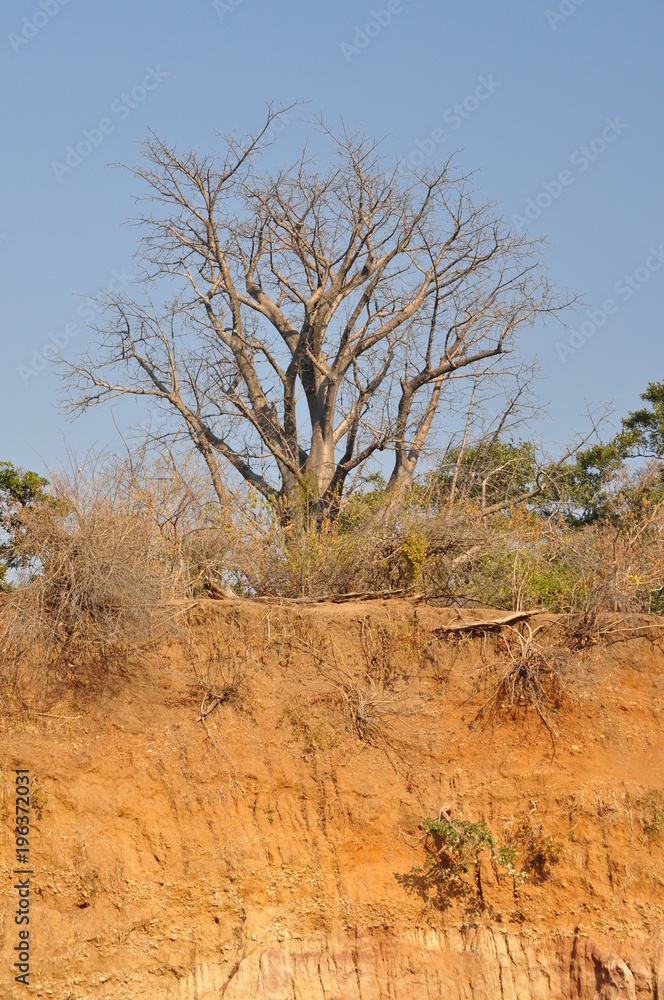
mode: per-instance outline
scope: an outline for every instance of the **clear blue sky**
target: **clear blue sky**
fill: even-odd
[[[524,354],[540,356],[545,376],[538,389],[552,416],[543,429],[548,441],[564,441],[579,424],[585,400],[615,400],[619,414],[635,407],[647,381],[664,379],[662,308],[664,300],[664,59],[664,5],[658,0],[630,4],[616,0],[447,0],[389,0],[354,2],[277,4],[260,0],[189,0],[113,0],[6,0],[0,14],[0,71],[2,82],[2,205],[0,216],[2,379],[3,413],[0,458],[38,469],[63,457],[65,435],[76,450],[114,444],[118,436],[107,409],[70,422],[56,407],[58,380],[50,369],[37,371],[50,337],[70,340],[63,352],[72,357],[86,338],[81,298],[129,272],[136,231],[121,223],[132,214],[136,181],[108,163],[138,159],[137,143],[148,125],[169,140],[212,148],[215,130],[250,129],[260,124],[266,102],[310,101],[302,116],[319,112],[331,123],[339,117],[385,139],[387,150],[406,157],[420,149],[440,161],[456,148],[465,167],[479,169],[479,187],[509,217],[521,215],[532,234],[549,234],[546,257],[554,284],[582,296],[592,315],[569,319],[588,336],[574,337],[555,324],[534,332],[523,344]],[[288,158],[304,137],[307,126],[294,120],[269,153],[275,159]],[[78,165],[65,152],[85,139],[86,129],[97,143]]]

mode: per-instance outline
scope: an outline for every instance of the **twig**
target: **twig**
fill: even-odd
[[[32,714],[40,717],[44,717],[52,719],[63,720],[77,720],[82,718],[82,715],[68,716],[54,715],[50,713],[40,712],[33,711]]]

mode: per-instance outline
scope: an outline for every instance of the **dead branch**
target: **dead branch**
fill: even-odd
[[[515,612],[498,618],[469,622],[457,622],[442,626],[438,626],[432,630],[434,634],[447,634],[468,631],[498,629],[516,622],[526,620],[539,612],[533,612],[523,611],[521,612]]]
[[[147,283],[137,297],[113,293],[100,298],[99,344],[73,363],[62,362],[72,384],[71,406],[75,411],[132,394],[167,415],[164,434],[186,433],[204,461],[219,502],[224,502],[223,468],[230,466],[269,502],[283,505],[305,491],[317,522],[336,517],[347,483],[381,451],[394,455],[389,484],[397,495],[410,485],[442,402],[456,398],[464,379],[493,386],[500,375],[520,382],[522,367],[509,359],[518,333],[558,307],[538,262],[539,242],[513,232],[488,205],[475,204],[467,175],[455,175],[450,164],[405,179],[396,164],[387,162],[376,141],[358,133],[333,135],[320,123],[330,145],[330,164],[321,171],[304,151],[296,161],[271,175],[260,168],[260,153],[272,121],[289,110],[268,108],[266,124],[254,137],[222,136],[218,155],[172,146],[151,133],[144,144],[144,160],[132,172],[146,187],[146,202],[155,207],[136,221],[143,232],[139,252]],[[175,286],[174,297],[155,307],[149,284]]]

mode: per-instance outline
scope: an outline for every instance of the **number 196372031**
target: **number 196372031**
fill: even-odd
[[[30,778],[28,769],[16,769],[16,803],[15,807],[16,817],[15,838],[17,861],[21,864],[27,864],[27,853],[29,849],[30,815]]]

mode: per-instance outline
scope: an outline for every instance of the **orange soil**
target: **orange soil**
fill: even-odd
[[[461,636],[434,639],[433,628],[456,618],[451,611],[399,601],[297,607],[239,601],[207,605],[200,613],[196,650],[187,654],[175,644],[121,672],[101,689],[53,706],[48,716],[5,717],[0,728],[0,762],[3,768],[0,862],[3,882],[0,994],[8,997],[28,994],[12,982],[10,966],[15,934],[13,795],[14,768],[29,768],[38,792],[32,803],[32,995],[69,998],[467,996],[655,996],[664,986],[660,932],[664,924],[664,832],[655,832],[664,803],[664,649],[655,629],[616,634],[578,654],[565,668],[563,701],[544,710],[554,739],[533,708],[499,712],[490,724],[475,719],[497,676],[482,665],[499,657],[495,637]],[[484,859],[455,898],[431,899],[410,870],[424,861],[421,817],[436,816],[442,806],[455,818],[485,819],[500,844],[523,819],[563,845],[559,861],[529,873],[521,886]],[[366,668],[395,674],[385,706],[402,714],[383,716],[372,746],[350,730],[343,701]],[[243,695],[206,716],[209,735],[198,718],[202,701],[192,663],[205,671],[217,635],[227,636],[223,660],[227,668],[233,652],[247,670]],[[320,989],[302,970],[315,962]]]

